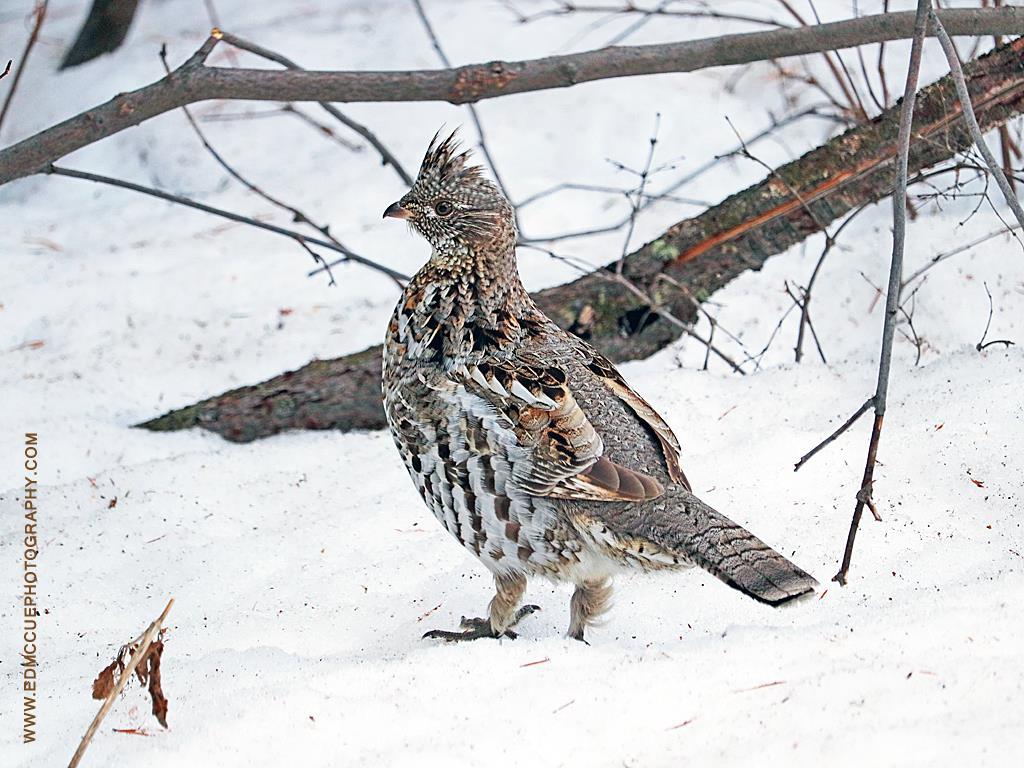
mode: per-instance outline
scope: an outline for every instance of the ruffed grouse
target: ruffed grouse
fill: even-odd
[[[383,392],[388,425],[414,484],[438,520],[493,573],[497,592],[484,619],[463,619],[461,631],[433,631],[424,636],[455,640],[514,635],[511,628],[537,606],[518,607],[530,575],[573,582],[569,636],[582,640],[587,626],[609,606],[611,576],[618,568],[674,569],[698,565],[754,599],[776,606],[812,592],[817,581],[766,544],[695,497],[679,463],[680,444],[672,430],[653,408],[629,387],[615,367],[584,341],[562,330],[538,309],[519,279],[515,254],[516,232],[511,204],[458,147],[454,133],[440,143],[435,135],[411,190],[385,211],[384,216],[405,219],[433,246],[432,256],[406,286],[389,324],[384,351]]]

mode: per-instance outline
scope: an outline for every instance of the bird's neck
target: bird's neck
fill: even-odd
[[[406,287],[396,312],[396,341],[406,344],[408,356],[449,365],[470,362],[508,352],[522,339],[524,328],[537,321],[539,311],[522,284],[518,273],[513,244],[501,249],[481,249],[459,244],[443,250],[437,250]]]

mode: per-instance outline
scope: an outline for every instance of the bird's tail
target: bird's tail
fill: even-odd
[[[813,577],[744,528],[718,512],[687,491],[681,489],[672,495],[681,497],[684,516],[693,526],[692,535],[672,543],[699,565],[732,587],[761,602],[777,607],[813,593],[819,584]]]
[[[678,484],[668,487],[664,496],[641,505],[621,505],[612,510],[606,507],[600,519],[618,533],[647,540],[688,562],[702,567],[730,586],[761,602],[775,607],[814,593],[818,583],[813,577],[763,542],[743,527],[722,515]]]

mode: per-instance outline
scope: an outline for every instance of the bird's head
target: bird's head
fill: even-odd
[[[441,254],[461,246],[506,245],[511,248],[516,239],[512,207],[496,185],[484,177],[479,166],[467,164],[471,153],[462,150],[454,132],[439,143],[440,132],[434,136],[426,152],[417,177],[410,191],[386,209],[383,216],[404,219]]]

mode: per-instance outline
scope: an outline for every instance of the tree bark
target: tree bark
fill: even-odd
[[[674,43],[615,47],[526,61],[481,63],[440,70],[365,72],[270,71],[205,66],[204,61],[221,36],[218,30],[184,65],[160,80],[80,114],[0,151],[0,184],[45,171],[49,165],[76,150],[176,108],[208,99],[335,102],[440,101],[461,104],[518,93],[566,87],[602,79],[674,72],[689,72],[711,67],[808,54],[909,37],[913,28],[913,12],[892,12],[806,27],[736,34]],[[1024,34],[1024,8],[1008,7],[942,10],[938,15],[951,35]]]
[[[893,189],[900,107],[896,105],[868,124],[853,128],[800,158],[777,169],[765,179],[691,219],[674,224],[663,235],[626,257],[622,273],[674,316],[691,323],[697,315],[691,299],[659,277],[663,274],[687,287],[695,299],[702,301],[747,269],[759,270],[767,258],[790,248],[858,206],[887,197]],[[385,426],[380,390],[381,352],[380,346],[338,359],[315,362],[262,383],[236,389],[138,425],[151,430],[174,430],[197,426],[216,432],[230,440],[246,442],[288,429],[375,429]],[[681,330],[658,315],[657,308],[643,305],[632,292],[597,271],[572,282],[534,294],[541,308],[562,327],[578,332],[615,362],[646,357],[677,339]],[[912,175],[947,160],[973,144],[950,76],[918,92],[908,165]],[[996,50],[964,67],[977,120],[987,131],[1024,112],[1024,42],[1022,38]],[[586,306],[592,319],[582,328],[579,321]]]

